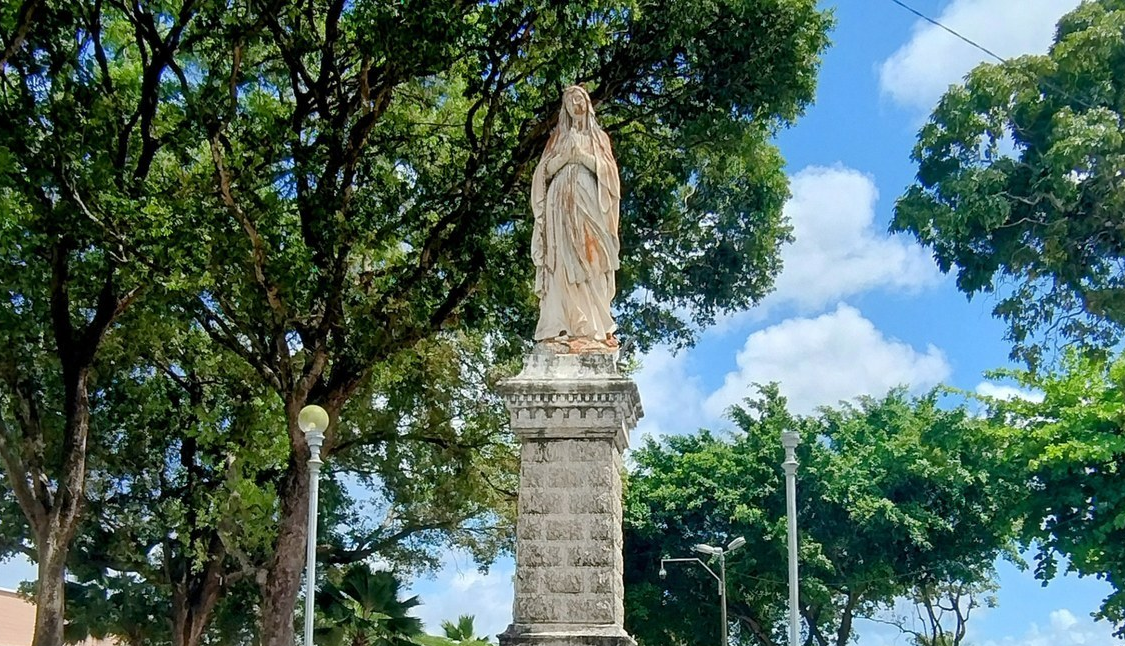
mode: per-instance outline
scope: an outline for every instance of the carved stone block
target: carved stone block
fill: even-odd
[[[519,376],[502,382],[498,388],[510,412],[513,431],[521,442],[520,484],[517,527],[516,588],[513,623],[501,637],[501,646],[631,646],[635,643],[623,630],[621,456],[636,422],[643,414],[634,382],[619,374],[614,354],[566,355],[539,353],[529,355]]]

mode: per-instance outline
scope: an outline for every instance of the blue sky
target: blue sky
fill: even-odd
[[[886,234],[895,199],[912,180],[915,170],[909,157],[917,132],[944,89],[987,56],[886,0],[840,0],[832,2],[838,23],[822,67],[816,103],[794,128],[778,136],[792,182],[793,198],[787,208],[798,240],[785,250],[786,265],[775,294],[757,309],[729,317],[704,334],[695,349],[674,356],[660,349],[647,356],[637,379],[647,415],[633,435],[691,432],[701,427],[724,428],[723,409],[747,394],[749,383],[778,381],[794,407],[802,411],[865,394],[880,395],[893,386],[907,384],[921,392],[939,383],[1001,395],[1011,387],[985,382],[983,372],[1008,364],[1003,326],[991,317],[992,301],[986,296],[969,301],[935,267],[929,253],[910,239]],[[1114,643],[1111,626],[1090,619],[1109,586],[1095,580],[1064,577],[1043,588],[1029,572],[1001,562],[998,608],[974,611],[968,637],[975,646],[1064,646]],[[907,3],[1005,57],[1047,50],[1057,18],[1078,5],[1078,0],[912,0]],[[482,576],[466,558],[451,555],[441,576],[413,586],[425,604],[420,611],[430,624],[463,613],[476,613],[480,628],[497,633],[510,621],[512,563],[504,560]],[[858,625],[860,646],[906,645],[910,640],[893,629],[868,622]]]
[[[928,253],[906,238],[886,235],[894,200],[914,177],[909,157],[917,130],[944,89],[986,56],[886,0],[841,0],[833,5],[838,23],[821,71],[817,102],[796,126],[778,137],[792,180],[793,198],[787,208],[798,240],[785,249],[786,266],[775,293],[756,310],[728,317],[703,335],[696,348],[674,356],[659,349],[646,357],[637,379],[647,415],[634,435],[691,432],[700,427],[724,428],[722,410],[748,393],[749,383],[776,381],[800,412],[865,394],[879,395],[903,383],[920,392],[940,383],[1000,394],[1007,387],[986,383],[981,373],[1006,364],[1008,348],[987,296],[968,301],[936,269]],[[976,611],[970,623],[970,641],[978,646],[1112,644],[1111,627],[1089,618],[1108,589],[1102,582],[1066,577],[1043,587],[1030,574],[1001,563],[999,608]],[[1056,19],[1078,4],[1077,0],[911,0],[911,5],[1004,56],[1046,51]],[[480,632],[499,633],[510,622],[513,566],[508,559],[481,575],[467,558],[451,553],[438,577],[417,581],[412,589],[424,602],[419,613],[435,631],[440,620],[475,613]],[[909,640],[884,626],[861,623],[859,646],[906,645]],[[35,573],[25,561],[0,564],[0,587],[12,588]]]

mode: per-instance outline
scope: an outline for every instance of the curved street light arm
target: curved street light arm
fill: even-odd
[[[722,583],[722,578],[709,568],[703,561],[698,558],[690,557],[683,558],[661,558],[661,567],[663,570],[665,562],[696,562],[706,570],[717,582]]]

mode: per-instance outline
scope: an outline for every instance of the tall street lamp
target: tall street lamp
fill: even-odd
[[[321,464],[320,451],[324,438],[324,432],[330,424],[330,417],[323,407],[315,405],[304,406],[299,414],[298,425],[304,433],[310,450],[309,469],[309,508],[307,526],[307,549],[304,642],[304,646],[313,646],[314,594],[317,533],[319,475]]]
[[[796,646],[800,635],[799,618],[797,521],[796,512],[796,472],[798,464],[795,455],[795,449],[799,442],[799,434],[794,431],[785,431],[781,433],[785,454],[785,460],[782,464],[785,472],[788,534],[789,580],[789,645]]]
[[[740,536],[731,541],[725,548],[712,546],[704,544],[698,544],[693,547],[694,551],[710,556],[717,556],[720,566],[718,575],[701,560],[695,557],[673,558],[662,558],[659,573],[661,579],[666,578],[667,574],[665,564],[671,562],[695,562],[702,566],[718,583],[718,589],[721,602],[721,646],[728,646],[729,634],[729,627],[727,617],[727,604],[725,566],[725,555],[743,546],[746,542],[745,538]]]

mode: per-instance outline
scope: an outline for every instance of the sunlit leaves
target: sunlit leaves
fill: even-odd
[[[1039,375],[1021,371],[999,373],[1016,379],[1033,394],[1032,398],[988,399],[995,424],[1006,433],[1008,461],[1025,476],[1028,488],[1025,539],[1038,542],[1037,576],[1048,581],[1057,574],[1060,557],[1067,559],[1067,568],[1082,575],[1096,576],[1110,582],[1115,590],[1103,603],[1099,613],[1116,624],[1119,636],[1125,634],[1125,592],[1121,592],[1125,566],[1125,414],[1125,361],[1120,358],[1108,361],[1069,352],[1056,371]]]
[[[696,565],[669,564],[666,582],[656,577],[660,557],[690,557],[693,543],[723,544],[740,535],[749,543],[727,559],[731,612],[738,644],[784,644],[787,587],[786,520],[780,432],[798,430],[802,441],[797,452],[802,605],[805,618],[825,637],[814,642],[844,645],[852,636],[852,619],[875,615],[901,597],[913,598],[944,584],[988,584],[996,557],[1011,552],[1018,520],[1016,508],[1024,493],[1018,471],[1003,466],[1002,441],[963,409],[942,410],[935,394],[912,400],[900,391],[802,417],[790,415],[775,387],[767,387],[760,397],[730,411],[739,431],[724,439],[707,432],[648,441],[632,454],[636,465],[629,477],[626,502],[626,576],[629,628],[641,643],[689,642],[696,635],[714,635],[717,618],[712,579]]]
[[[1125,4],[1115,0],[1084,3],[1061,20],[1057,40],[1048,55],[1020,57],[1002,64],[985,64],[972,71],[963,85],[950,88],[921,132],[913,155],[919,166],[918,181],[898,200],[893,228],[909,232],[931,247],[942,271],[956,272],[958,288],[969,295],[995,291],[999,299],[993,313],[1006,322],[1014,355],[1033,366],[1050,357],[1051,342],[1072,343],[1093,348],[1113,346],[1125,325],[1125,275],[1122,271],[1123,239],[1117,222],[1125,202],[1125,136],[1125,90],[1119,70],[1125,58]]]

